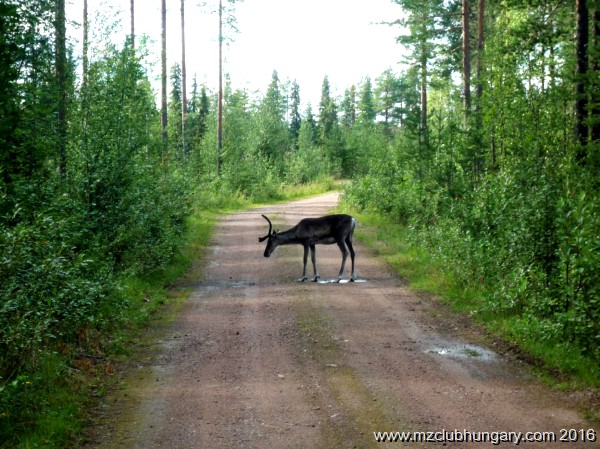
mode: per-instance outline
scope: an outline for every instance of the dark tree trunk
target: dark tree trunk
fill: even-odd
[[[135,15],[134,0],[130,0],[130,32],[131,46],[132,50],[135,50]]]
[[[166,31],[166,0],[162,0],[161,12],[162,22],[162,31],[161,38],[162,42],[161,57],[162,74],[161,79],[161,121],[162,129],[163,151],[164,152],[163,157],[166,157],[168,134],[167,127],[168,123],[167,112],[167,68]]]
[[[421,73],[421,106],[419,142],[420,159],[419,164],[419,178],[423,180],[424,173],[423,166],[426,160],[429,145],[427,116],[428,110],[427,78],[428,77],[427,70],[427,52],[425,43],[424,41],[421,55],[421,65],[420,69]]]
[[[420,127],[420,133],[423,143],[426,144],[427,140],[427,110],[428,106],[427,101],[427,57],[425,44],[423,42],[423,47],[421,57],[421,65],[420,69],[421,73],[421,104]]]
[[[593,73],[594,79],[597,79],[599,68],[600,70],[600,8],[596,8],[592,14],[592,40],[593,50],[590,68]],[[591,90],[591,109],[590,113],[591,133],[591,141],[595,143],[600,143],[600,86],[596,83]]]
[[[222,0],[220,0],[219,3],[219,78],[218,101],[218,135],[217,164],[217,175],[221,176],[221,167],[223,128],[223,98],[222,75],[222,44],[223,40],[222,27]]]
[[[476,69],[477,85],[476,95],[477,101],[477,108],[479,111],[479,105],[480,101],[483,91],[483,85],[481,77],[484,40],[485,9],[485,0],[478,0],[478,23],[477,46],[477,65]]]
[[[66,39],[66,23],[65,0],[58,0],[56,8],[55,26],[56,30],[56,40],[55,69],[57,88],[57,138],[59,161],[59,173],[61,178],[65,178],[67,166],[66,141],[67,137],[67,76]]]
[[[471,77],[470,60],[470,32],[469,27],[470,17],[470,9],[469,0],[462,0],[462,25],[463,37],[462,41],[463,59],[463,89],[465,113],[465,122],[469,116],[471,105],[470,78]]]
[[[87,84],[87,80],[89,63],[88,55],[89,39],[89,33],[88,10],[88,1],[84,0],[83,9],[83,51],[82,84],[84,88]]]
[[[586,82],[588,66],[589,25],[589,18],[587,0],[576,0],[577,22],[577,46],[576,44],[577,64],[576,94],[575,114],[576,116],[576,128],[575,132],[576,138],[580,145],[580,148],[577,153],[577,159],[583,161],[586,156],[586,148],[588,136],[587,115],[588,100],[586,90]]]
[[[184,154],[187,154],[186,137],[186,132],[187,112],[188,114],[187,105],[187,86],[186,63],[185,36],[185,11],[184,0],[181,0],[181,27],[182,49],[182,67],[181,65],[182,73],[182,146]]]

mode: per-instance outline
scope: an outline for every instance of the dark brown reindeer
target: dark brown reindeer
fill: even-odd
[[[308,279],[306,272],[308,253],[310,249],[314,275],[311,281],[315,282],[320,279],[316,264],[315,244],[337,244],[342,253],[342,263],[337,282],[341,281],[344,272],[346,260],[349,252],[351,257],[352,266],[350,282],[356,281],[354,265],[355,254],[352,243],[352,236],[357,223],[356,219],[348,215],[341,214],[312,218],[305,218],[292,228],[283,232],[273,231],[272,223],[267,216],[262,215],[269,224],[269,230],[267,235],[259,238],[260,242],[269,239],[264,253],[264,257],[269,257],[279,245],[298,244],[304,246],[303,267],[302,277],[297,281],[302,282]]]

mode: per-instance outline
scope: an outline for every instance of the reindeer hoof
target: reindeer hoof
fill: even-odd
[[[313,282],[318,282],[320,280],[320,276],[316,276],[310,281]]]
[[[300,278],[296,281],[299,282],[303,282],[309,279],[308,278],[307,276],[306,276],[304,276]]]

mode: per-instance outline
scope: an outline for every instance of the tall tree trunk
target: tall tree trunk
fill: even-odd
[[[161,38],[162,42],[161,57],[162,72],[161,81],[161,121],[162,129],[163,151],[163,157],[166,157],[168,137],[167,124],[168,124],[167,111],[167,65],[166,34],[166,0],[162,0],[161,3],[162,31]]]
[[[185,38],[185,13],[184,0],[181,0],[181,27],[182,49],[182,67],[181,65],[182,73],[182,147],[185,156],[187,154],[186,137],[186,132],[187,112],[188,114],[187,105],[187,86],[186,63]]]
[[[130,0],[130,32],[131,46],[132,50],[135,50],[135,15],[134,0]]]
[[[482,65],[484,42],[484,35],[485,13],[485,0],[478,0],[478,23],[477,46],[477,65],[476,69],[477,85],[476,95],[477,103],[477,111],[480,107],[480,102],[483,91],[483,83],[481,77]]]
[[[592,14],[592,46],[593,44],[592,58],[590,68],[593,73],[594,79],[597,79],[599,68],[600,70],[600,8],[596,7]],[[600,144],[600,91],[599,93],[600,86],[596,84],[592,86],[591,93],[591,115],[590,119],[591,125],[591,141],[597,144]]]
[[[469,28],[470,16],[470,9],[469,0],[462,0],[462,30],[463,37],[462,41],[463,59],[463,89],[465,113],[465,124],[470,112],[471,104],[470,79],[471,75],[470,62],[470,32]]]
[[[427,133],[427,110],[428,106],[427,101],[427,66],[426,68],[427,61],[425,56],[421,63],[421,103],[420,126],[421,135],[424,143],[427,139],[426,140]]]
[[[476,116],[475,125],[475,140],[476,146],[483,149],[483,120],[481,112],[481,100],[483,89],[482,72],[485,24],[485,0],[478,0],[477,43],[476,78],[476,99],[475,112]],[[495,144],[492,137],[491,148],[491,166],[496,167],[496,157]],[[481,151],[477,151],[477,154],[479,170],[483,171],[485,160]]]
[[[589,18],[587,0],[576,0],[577,22],[577,46],[576,44],[577,64],[576,94],[575,114],[576,116],[576,128],[575,132],[576,138],[580,145],[580,148],[577,153],[577,159],[582,162],[586,156],[586,147],[588,135],[587,116],[587,112],[588,102],[586,90],[586,83],[588,64],[589,24]]]
[[[82,80],[82,84],[84,88],[87,84],[87,80],[89,63],[88,53],[89,41],[89,32],[88,9],[88,1],[84,0],[83,9],[83,55]]]
[[[428,111],[427,80],[428,75],[427,72],[427,55],[426,42],[422,42],[420,76],[421,74],[421,105],[419,143],[420,156],[419,167],[419,176],[422,180],[424,175],[423,170],[423,164],[425,163],[426,155],[429,146],[427,117]]]
[[[61,178],[65,178],[67,166],[66,141],[67,137],[67,75],[66,38],[66,23],[65,0],[58,0],[56,8],[55,25],[56,38],[55,61],[55,69],[57,88],[57,128],[59,163],[59,173]]]
[[[218,128],[217,132],[218,136],[217,163],[217,177],[221,175],[222,140],[223,134],[223,107],[222,66],[222,44],[223,40],[222,27],[222,0],[220,0],[219,3],[219,78],[218,101]]]

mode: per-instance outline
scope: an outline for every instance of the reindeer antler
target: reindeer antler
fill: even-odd
[[[269,230],[267,235],[263,237],[259,237],[259,242],[262,242],[271,236],[272,230],[272,224],[268,217],[264,215],[261,216],[266,219],[269,224]]]

